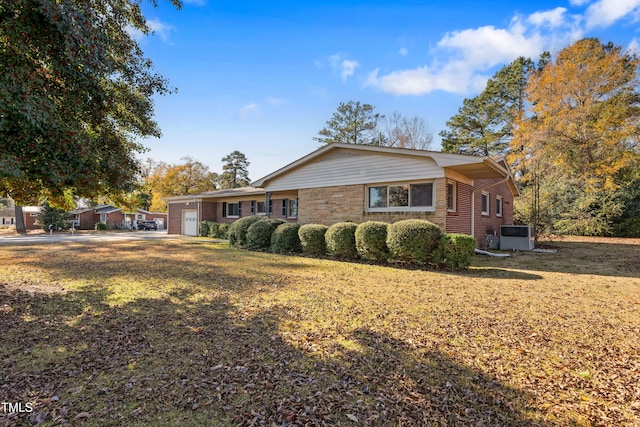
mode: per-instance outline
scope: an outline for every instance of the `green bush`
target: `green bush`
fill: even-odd
[[[97,222],[95,225],[95,230],[107,230],[107,224],[104,222]]]
[[[452,233],[454,234],[445,234],[441,236],[439,243],[434,255],[434,261],[441,266],[460,269],[469,267],[475,253],[476,243],[475,239],[469,235]]]
[[[433,260],[434,251],[437,247],[442,233],[438,226],[426,220],[411,219],[389,224],[387,232],[387,245],[393,258],[399,261],[405,261],[417,263],[427,263]]]
[[[320,224],[305,224],[300,227],[298,233],[301,243],[303,253],[311,255],[323,255],[327,253],[325,238],[325,234],[328,228],[327,226]]]
[[[218,228],[216,234],[212,237],[223,239],[228,239],[228,233],[230,226],[228,223],[219,223]]]
[[[213,223],[212,221],[201,221],[200,224],[199,236],[209,237],[211,231],[210,230]]]
[[[256,222],[261,220],[263,218],[256,216],[249,216],[238,219],[229,226],[228,234],[229,242],[231,246],[240,247],[244,247],[246,244],[246,237],[248,229],[252,224]]]
[[[268,251],[271,246],[271,238],[272,234],[277,227],[286,221],[279,219],[268,219],[264,218],[251,224],[247,230],[246,239],[246,248],[251,250],[262,251]]]
[[[325,236],[327,251],[330,255],[340,258],[347,259],[355,259],[359,255],[356,249],[355,234],[357,224],[349,222],[341,222],[331,225],[327,230]]]
[[[271,251],[275,253],[284,254],[291,254],[300,253],[302,250],[300,239],[298,234],[300,227],[300,225],[296,223],[285,223],[279,225],[271,235]]]
[[[355,232],[355,243],[358,254],[361,258],[379,261],[387,260],[389,252],[386,242],[387,236],[387,230],[388,224],[383,222],[373,221],[368,221],[358,225]]]

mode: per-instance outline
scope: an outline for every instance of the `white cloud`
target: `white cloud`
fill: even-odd
[[[565,16],[567,9],[562,7],[558,7],[552,10],[540,12],[536,12],[532,14],[528,17],[528,21],[535,26],[548,26],[552,28],[557,28],[563,25],[567,21]]]
[[[260,112],[260,109],[257,103],[251,103],[246,105],[245,105],[236,111],[235,116],[237,119],[241,120],[245,120],[249,118],[251,116]]]
[[[275,106],[279,106],[286,103],[287,102],[286,99],[274,97],[268,97],[267,100],[270,104]]]
[[[403,57],[408,55],[408,49],[405,47],[401,47],[398,52],[400,56],[404,56]]]
[[[431,51],[432,59],[429,64],[423,64],[412,69],[394,70],[382,74],[378,68],[369,74],[365,86],[376,87],[384,92],[399,95],[422,95],[437,90],[462,94],[466,94],[482,90],[489,75],[495,72],[496,67],[510,63],[519,56],[529,57],[535,59],[545,50],[553,52],[584,36],[583,21],[580,15],[570,14],[566,8],[559,7],[554,9],[537,12],[527,16],[516,15],[505,28],[485,26],[446,33]]]
[[[570,0],[570,5],[575,6],[581,6],[586,4],[590,2],[592,0]]]
[[[640,42],[637,40],[639,39],[634,38],[630,43],[628,47],[627,46],[627,51],[634,54],[639,55],[640,55]]]
[[[632,19],[637,20],[640,14],[640,0],[599,0],[590,5],[585,14],[586,24],[586,28],[603,27],[607,27],[619,20],[628,16],[632,16]]]
[[[350,77],[354,75],[355,71],[360,65],[358,61],[346,58],[343,54],[335,54],[325,58],[324,60],[319,60],[315,62],[316,67],[321,68],[328,64],[332,70],[334,72],[340,75],[342,81],[345,82]]]
[[[169,25],[164,23],[157,19],[147,19],[147,24],[150,29],[153,33],[158,35],[163,41],[167,41],[169,39],[171,31],[173,30],[173,27]]]

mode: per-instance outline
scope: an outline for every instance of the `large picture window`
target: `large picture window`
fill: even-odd
[[[227,217],[239,217],[240,215],[240,204],[238,203],[227,203]]]
[[[387,210],[430,210],[433,206],[433,197],[434,183],[416,183],[414,184],[400,184],[373,186],[368,187],[368,209],[373,211],[378,210],[382,211]]]

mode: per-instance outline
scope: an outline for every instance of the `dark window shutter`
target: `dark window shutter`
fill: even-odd
[[[238,202],[238,216],[241,217],[242,217],[242,202]]]
[[[226,202],[222,202],[222,217],[226,218],[227,216],[227,204]]]

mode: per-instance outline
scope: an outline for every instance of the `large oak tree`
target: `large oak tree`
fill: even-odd
[[[135,155],[145,150],[139,142],[139,137],[160,136],[160,131],[153,119],[153,95],[168,93],[168,82],[155,72],[151,61],[147,59],[130,33],[133,28],[147,34],[149,30],[138,0],[13,0],[0,2],[0,196],[11,196],[18,204],[35,203],[44,195],[52,199],[70,191],[75,195],[93,198],[98,195],[132,190],[140,166]],[[175,6],[180,7],[179,0],[170,0]]]

